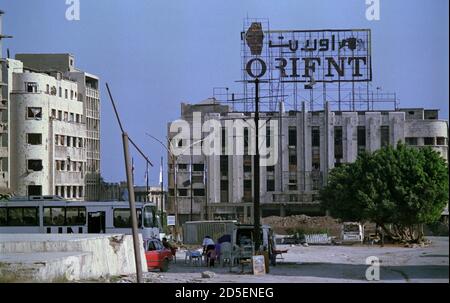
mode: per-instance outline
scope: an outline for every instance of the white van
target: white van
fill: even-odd
[[[343,243],[362,243],[364,238],[363,228],[362,224],[361,224],[357,222],[344,222],[342,226],[341,238]]]

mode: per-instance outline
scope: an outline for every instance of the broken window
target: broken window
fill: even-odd
[[[26,91],[30,93],[37,93],[38,89],[38,84],[35,82],[27,82],[26,85]]]
[[[42,119],[42,108],[40,107],[28,107],[27,110],[27,117],[30,119]]]
[[[27,143],[31,145],[41,145],[42,143],[42,134],[36,133],[31,133],[27,134]]]
[[[42,164],[42,160],[28,160],[28,170],[35,171],[41,171],[43,168]]]
[[[28,195],[31,196],[41,196],[42,194],[42,186],[40,185],[29,185],[28,188]]]

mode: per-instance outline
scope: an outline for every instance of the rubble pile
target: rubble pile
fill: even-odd
[[[276,234],[285,235],[296,233],[326,233],[330,236],[339,236],[341,231],[341,224],[338,220],[328,216],[315,217],[311,217],[304,215],[294,215],[286,217],[273,216],[267,217],[262,219],[262,223],[265,224],[270,225]]]

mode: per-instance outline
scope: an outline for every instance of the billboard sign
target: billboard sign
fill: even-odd
[[[290,31],[264,30],[261,25],[255,22],[248,29],[242,37],[248,54],[245,58],[243,67],[247,75],[251,78],[263,78],[285,82],[368,82],[372,80],[371,54],[371,33],[369,29],[312,30],[294,30]]]

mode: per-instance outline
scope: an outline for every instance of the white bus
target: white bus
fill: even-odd
[[[88,202],[90,201],[69,201],[57,196],[31,196],[27,197],[13,197],[8,200],[0,200],[0,233],[55,233],[59,234],[66,233],[116,233],[131,234],[131,214],[128,201]],[[144,240],[151,238],[159,238],[161,225],[158,218],[155,214],[155,203],[148,203],[136,202],[136,209],[138,220],[138,225],[139,231],[142,235]]]

